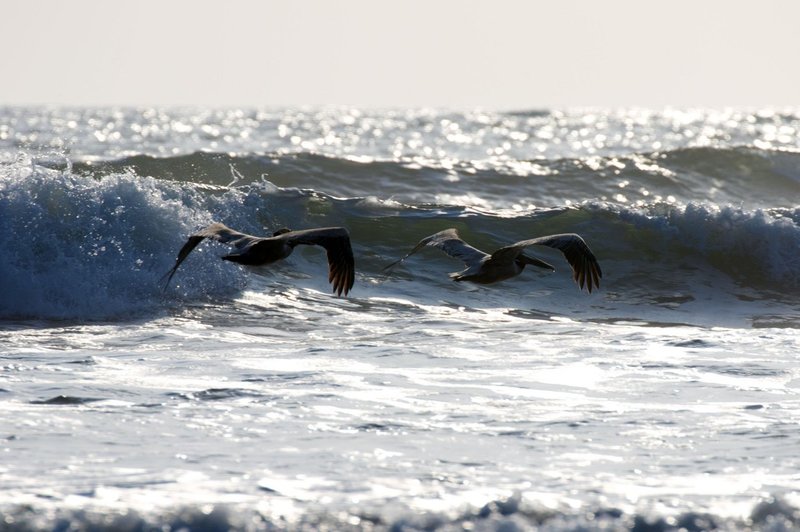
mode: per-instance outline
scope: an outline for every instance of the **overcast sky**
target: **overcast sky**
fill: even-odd
[[[0,19],[3,50],[0,54],[0,104],[157,105],[194,104],[217,106],[349,105],[367,107],[432,107],[505,109],[617,106],[796,106],[800,101],[800,0],[676,0],[655,2],[644,0],[486,0],[224,0],[3,0]]]

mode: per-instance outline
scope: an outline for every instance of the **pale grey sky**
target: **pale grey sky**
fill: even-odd
[[[224,0],[139,0],[132,2],[109,0],[3,0],[0,31],[4,45],[0,58],[0,105],[40,103],[90,105],[137,104],[235,106],[332,105],[511,109],[586,106],[795,106],[800,94],[800,0],[675,0],[656,2],[641,0],[486,0]]]

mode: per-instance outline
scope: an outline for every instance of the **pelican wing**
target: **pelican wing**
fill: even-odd
[[[262,237],[258,237],[239,232],[228,227],[221,223],[214,223],[192,236],[197,236],[210,238],[219,242],[231,245],[238,249],[246,247],[256,241],[264,239]]]
[[[527,255],[523,253],[524,247],[515,244],[498,249],[491,256],[493,262],[506,263],[511,263],[520,258],[525,264],[533,265],[547,270],[555,271],[554,267],[548,263],[540,259]]]
[[[318,245],[326,248],[329,268],[329,281],[333,286],[333,291],[338,295],[347,295],[354,283],[354,259],[349,234],[347,230],[341,227],[331,227],[287,232],[275,237],[284,239],[293,247],[297,245]]]
[[[453,228],[449,228],[424,238],[408,253],[405,256],[383,268],[384,271],[388,270],[400,263],[421,249],[428,246],[437,248],[443,251],[450,256],[461,260],[468,266],[473,266],[489,255],[471,246],[459,238],[457,231]]]
[[[602,276],[602,271],[594,255],[586,243],[579,235],[570,233],[545,236],[518,242],[500,249],[495,252],[493,256],[500,254],[514,254],[519,255],[524,248],[533,245],[541,245],[557,249],[563,253],[573,272],[573,278],[582,290],[585,286],[590,294],[594,288],[599,287],[599,281]]]
[[[162,281],[166,279],[163,289],[165,290],[180,265],[193,250],[206,238],[210,238],[223,243],[229,244],[237,248],[241,248],[259,239],[256,237],[233,230],[221,223],[214,223],[190,236],[179,252],[174,266],[162,277]]]

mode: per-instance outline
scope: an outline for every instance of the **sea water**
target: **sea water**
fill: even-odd
[[[43,108],[0,108],[0,529],[379,530],[608,530],[729,529],[784,530],[800,527],[800,112],[795,109],[599,109],[512,112],[330,108],[274,109]],[[435,249],[422,250],[389,272],[382,270],[426,236],[449,227],[487,253],[518,240],[571,231],[584,237],[603,269],[600,289],[590,294],[577,288],[563,255],[547,247],[527,250],[557,267],[555,273],[529,267],[515,278],[487,287],[452,282],[447,276],[464,265]],[[189,235],[216,220],[249,234],[266,235],[280,228],[347,227],[356,260],[356,283],[348,298],[331,295],[324,249],[304,246],[283,262],[252,270],[219,259],[229,248],[216,242],[202,243],[184,262],[166,290],[161,280]]]

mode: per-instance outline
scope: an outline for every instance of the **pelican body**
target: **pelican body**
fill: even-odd
[[[318,245],[326,248],[329,267],[329,281],[333,286],[333,291],[338,295],[347,295],[354,283],[354,260],[349,235],[346,229],[338,227],[319,228],[295,231],[285,228],[277,231],[268,237],[258,237],[238,232],[220,223],[213,223],[204,229],[190,236],[179,252],[174,266],[165,275],[166,281],[164,285],[165,290],[181,264],[196,246],[206,237],[233,246],[234,251],[221,257],[224,260],[248,266],[258,266],[267,265],[287,258],[297,245]]]
[[[523,271],[527,264],[554,271],[553,266],[542,260],[525,254],[523,249],[533,245],[541,245],[561,250],[573,271],[573,278],[581,290],[585,287],[590,294],[594,288],[598,287],[602,272],[595,257],[583,239],[575,233],[550,235],[521,241],[501,248],[489,254],[477,249],[463,241],[453,227],[424,238],[405,256],[383,269],[390,269],[425,247],[435,247],[455,258],[462,260],[467,268],[462,271],[451,273],[450,277],[456,281],[467,281],[480,284],[491,284],[517,276]]]

